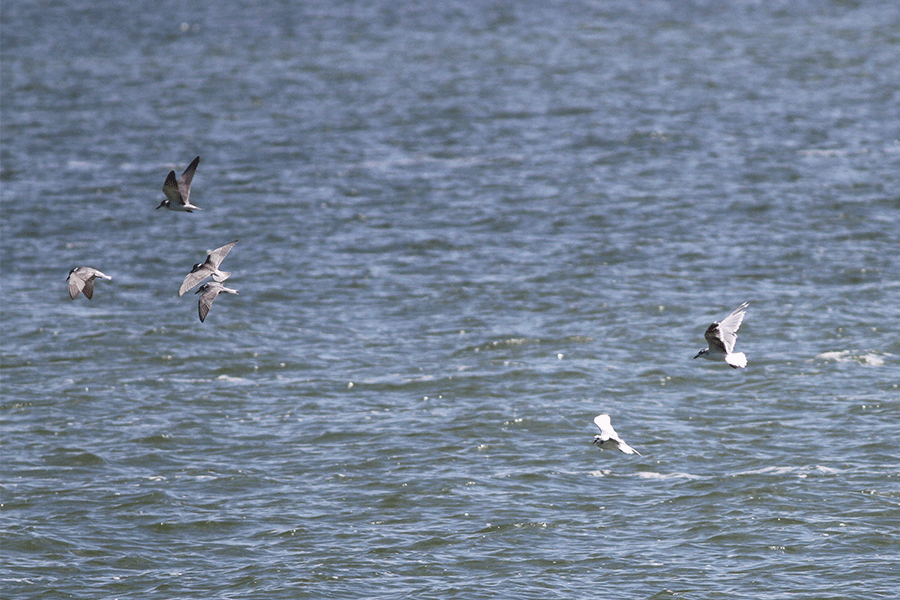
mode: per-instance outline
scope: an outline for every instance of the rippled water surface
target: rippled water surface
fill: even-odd
[[[490,2],[46,3],[27,0],[2,4],[2,512],[0,592],[4,598],[771,598],[894,598],[900,583],[900,41],[900,8],[893,2]],[[240,239],[223,264],[239,296],[220,295],[204,324],[197,319],[196,296],[175,294],[190,266],[232,239]],[[691,358],[704,345],[703,330],[745,300],[751,303],[737,343],[750,360],[744,371]],[[181,172],[195,155],[201,156],[190,199],[204,210],[190,214],[156,210],[167,171]],[[642,457],[597,450],[592,418],[603,411]],[[67,298],[65,277],[78,264],[99,268],[114,280],[97,282],[93,300]]]

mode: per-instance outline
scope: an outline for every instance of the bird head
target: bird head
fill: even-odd
[[[199,270],[203,267],[204,263],[196,263],[192,268],[190,272],[193,273],[197,272]]]
[[[168,205],[168,201],[169,203],[168,199],[165,199],[161,201],[161,203],[155,208],[158,209]]]
[[[208,288],[208,284],[204,284],[194,293],[197,294],[203,292],[205,292]]]
[[[602,441],[602,436],[598,434],[599,435],[595,435],[593,439],[592,444],[598,445],[598,447],[601,446],[603,439]]]
[[[699,357],[709,353],[709,349],[708,348],[704,348],[699,351],[693,358],[695,359]]]

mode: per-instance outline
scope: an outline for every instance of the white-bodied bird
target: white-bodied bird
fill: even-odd
[[[720,322],[714,322],[706,329],[705,338],[709,347],[700,350],[693,358],[702,357],[708,360],[719,362],[725,362],[733,368],[744,368],[747,364],[747,358],[743,352],[733,352],[736,341],[738,331],[749,303],[744,302],[724,319]]]
[[[217,282],[221,282],[229,278],[232,273],[219,270],[219,266],[232,248],[239,240],[236,240],[210,252],[204,262],[195,264],[185,278],[178,292],[179,297],[197,285],[205,279],[210,276]]]
[[[217,282],[209,282],[200,287],[195,294],[201,294],[198,303],[199,317],[202,323],[204,322],[212,304],[220,292],[238,295],[238,290],[228,288]]]
[[[158,209],[164,207],[168,210],[190,212],[194,210],[201,210],[201,208],[190,203],[189,199],[191,183],[200,159],[198,155],[189,165],[185,170],[180,177],[176,179],[175,171],[170,171],[164,184],[163,190],[166,196],[156,208]]]
[[[631,447],[620,438],[612,426],[610,418],[608,414],[600,414],[594,418],[594,422],[600,430],[600,434],[594,436],[592,444],[596,445],[601,449],[617,449],[626,454],[635,454],[642,455],[638,451]]]
[[[91,267],[76,267],[71,269],[67,277],[68,287],[68,291],[70,298],[74,300],[82,291],[88,299],[92,299],[94,288],[94,279],[98,277],[102,279],[113,280],[111,277]]]

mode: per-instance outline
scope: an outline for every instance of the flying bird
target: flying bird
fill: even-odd
[[[743,352],[733,352],[736,341],[738,331],[749,303],[745,301],[721,322],[713,322],[707,329],[704,335],[709,347],[700,350],[693,358],[702,357],[708,360],[719,362],[724,361],[733,368],[744,368],[747,364],[747,358]]]
[[[189,165],[176,181],[175,171],[170,171],[163,186],[163,191],[167,197],[156,208],[158,209],[164,207],[170,210],[177,211],[191,212],[194,210],[201,210],[201,208],[190,203],[189,199],[191,183],[200,160],[198,155]]]
[[[236,240],[210,252],[204,262],[195,264],[185,278],[178,292],[179,297],[197,285],[205,279],[210,276],[217,282],[221,282],[227,279],[232,273],[219,270],[219,267],[226,256],[232,248],[239,240]]]
[[[238,295],[238,290],[228,288],[217,282],[209,282],[200,287],[195,294],[201,294],[198,303],[199,317],[202,323],[208,314],[212,304],[221,291],[231,294]]]
[[[111,280],[111,277],[91,267],[76,267],[71,269],[67,277],[68,287],[68,291],[70,298],[74,300],[82,291],[88,299],[92,299],[94,288],[94,280],[96,277]]]
[[[642,455],[637,451],[624,442],[618,435],[612,426],[609,415],[605,414],[600,414],[594,418],[594,422],[600,430],[600,434],[595,435],[592,444],[596,445],[601,449],[617,449],[626,454],[635,454]]]

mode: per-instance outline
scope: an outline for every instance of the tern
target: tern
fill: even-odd
[[[92,299],[94,288],[94,279],[97,277],[104,279],[113,280],[111,277],[91,267],[76,267],[71,269],[67,277],[69,297],[74,300],[82,291],[89,300]]]
[[[210,276],[217,282],[221,282],[229,278],[232,273],[219,270],[219,266],[232,248],[239,240],[236,240],[210,252],[204,262],[195,264],[185,278],[179,290],[178,295],[180,297],[205,279]]]
[[[747,364],[747,358],[743,352],[733,352],[736,341],[738,331],[749,303],[744,302],[724,319],[720,322],[713,322],[707,329],[704,335],[709,347],[700,350],[693,358],[702,357],[708,360],[719,362],[724,361],[733,368],[744,368]]]
[[[636,454],[641,455],[639,452],[631,447],[620,438],[613,428],[608,414],[600,414],[594,418],[594,422],[600,430],[600,434],[594,436],[592,444],[596,445],[601,449],[617,449],[626,454]]]
[[[177,211],[191,212],[194,210],[201,210],[201,208],[189,202],[190,189],[192,180],[200,160],[198,155],[188,166],[179,178],[176,181],[175,171],[170,171],[163,186],[163,191],[167,197],[155,208],[158,209],[164,207],[170,210]]]
[[[198,303],[199,317],[202,323],[204,322],[212,304],[220,292],[225,292],[231,294],[238,295],[238,290],[228,288],[217,282],[209,282],[200,287],[195,294],[201,294]]]

